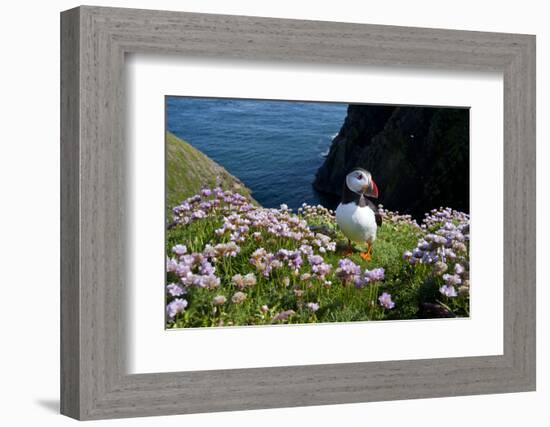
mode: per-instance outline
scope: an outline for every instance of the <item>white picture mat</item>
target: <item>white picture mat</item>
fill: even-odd
[[[144,373],[396,360],[503,354],[503,281],[502,272],[503,178],[503,83],[501,74],[481,72],[451,72],[375,67],[327,67],[270,63],[179,59],[148,55],[133,55],[126,58],[129,165],[130,169],[128,219],[129,244],[128,341],[129,373]],[[165,95],[247,98],[447,106],[470,106],[470,122],[471,278],[471,317],[467,319],[447,319],[242,327],[184,329],[165,331],[164,326],[164,169]]]

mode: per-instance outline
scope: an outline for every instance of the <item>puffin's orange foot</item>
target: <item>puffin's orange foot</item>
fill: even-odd
[[[369,242],[367,242],[367,251],[365,252],[360,253],[361,258],[366,261],[370,261],[371,259],[372,248],[372,244]]]
[[[371,259],[371,255],[370,251],[366,252],[361,252],[360,255],[362,259],[366,261],[370,261]]]

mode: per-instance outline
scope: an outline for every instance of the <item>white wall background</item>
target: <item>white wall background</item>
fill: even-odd
[[[31,1],[3,3],[1,24],[2,56],[0,85],[0,201],[0,296],[1,335],[0,420],[3,425],[65,426],[75,422],[58,414],[59,352],[59,12],[80,4],[74,1],[59,0],[47,2]],[[538,261],[538,392],[526,393],[268,410],[108,421],[108,425],[127,426],[168,425],[219,426],[225,425],[256,426],[304,425],[332,426],[336,424],[429,426],[442,425],[449,427],[488,423],[501,426],[544,425],[550,418],[550,373],[548,361],[550,312],[545,305],[550,293],[544,286],[550,276],[542,268],[549,253],[543,244],[549,237],[543,217],[549,202],[547,184],[550,173],[544,166],[550,159],[543,142],[549,138],[549,125],[542,120],[550,115],[548,80],[550,73],[550,29],[544,2],[533,0],[513,1],[485,1],[457,0],[453,2],[396,0],[374,2],[343,0],[328,2],[316,0],[290,0],[264,1],[244,0],[128,1],[113,0],[93,2],[99,5],[338,21],[537,34],[538,112]]]

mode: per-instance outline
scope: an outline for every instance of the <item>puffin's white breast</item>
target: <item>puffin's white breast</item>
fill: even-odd
[[[370,242],[372,243],[376,238],[377,226],[374,211],[367,206],[361,208],[354,202],[344,204],[340,203],[335,212],[337,223],[346,237],[353,241],[360,243]]]

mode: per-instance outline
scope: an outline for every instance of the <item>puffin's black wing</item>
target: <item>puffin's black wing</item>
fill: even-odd
[[[378,227],[380,227],[382,224],[382,216],[378,211],[378,209],[374,203],[369,199],[365,198],[367,201],[367,205],[375,214],[375,220]]]

